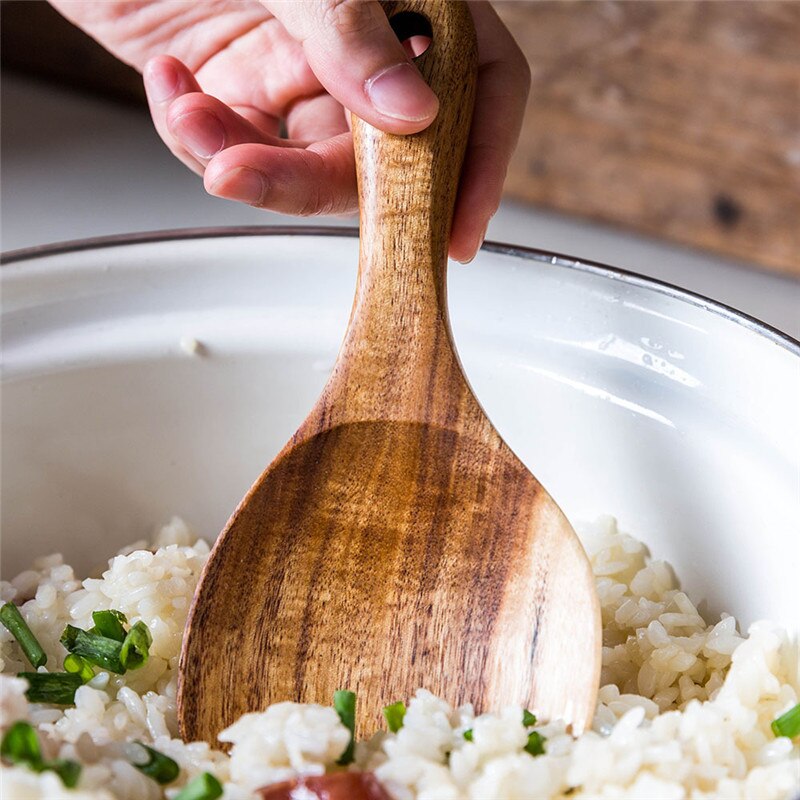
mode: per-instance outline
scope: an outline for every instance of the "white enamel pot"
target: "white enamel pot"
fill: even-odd
[[[8,254],[1,272],[3,295],[2,496],[2,569],[6,578],[27,567],[35,556],[57,550],[80,569],[90,569],[128,541],[139,539],[177,513],[199,532],[212,539],[251,483],[291,435],[311,407],[331,367],[348,318],[356,276],[357,240],[348,229],[261,228],[166,232],[59,245]],[[619,270],[531,250],[488,244],[470,266],[451,265],[448,291],[455,340],[473,389],[503,436],[574,521],[609,514],[674,565],[686,590],[712,613],[727,609],[747,623],[766,616],[796,628],[796,589],[800,572],[800,344],[748,317],[704,298]]]

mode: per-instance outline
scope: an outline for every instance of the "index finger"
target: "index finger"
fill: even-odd
[[[343,105],[370,124],[386,132],[398,134],[414,133],[424,129],[433,121],[438,110],[438,100],[407,55],[377,0],[308,0],[304,2],[282,2],[278,0],[261,0],[265,6],[302,45],[309,65],[326,90]]]

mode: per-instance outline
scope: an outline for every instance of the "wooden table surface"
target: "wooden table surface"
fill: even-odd
[[[522,138],[509,172],[507,191],[513,196],[543,206],[612,223],[756,262],[766,267],[800,275],[800,1],[690,2],[565,2],[537,2],[498,2],[494,4],[526,53],[532,69],[533,81]]]

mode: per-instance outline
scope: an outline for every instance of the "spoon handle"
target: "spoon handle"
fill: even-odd
[[[414,63],[439,98],[439,112],[433,123],[421,133],[403,136],[385,133],[352,116],[360,208],[360,251],[358,284],[350,323],[332,381],[348,395],[349,418],[371,418],[373,408],[379,407],[383,416],[441,422],[453,416],[452,402],[421,410],[421,401],[430,385],[449,386],[442,394],[458,403],[458,395],[468,393],[453,347],[447,315],[445,279],[449,238],[458,184],[472,118],[477,76],[477,45],[470,9],[462,0],[401,0],[381,3],[394,27],[408,30],[410,15],[420,15],[428,20],[432,34],[430,46]],[[362,387],[387,387],[378,395]]]
[[[383,133],[354,116],[352,125],[355,148],[361,218],[361,271],[386,264],[392,271],[405,270],[417,271],[429,267],[439,269],[444,265],[458,183],[472,117],[476,82],[477,58],[474,26],[466,2],[436,0],[401,0],[383,4],[390,20],[407,18],[406,14],[420,14],[428,19],[433,34],[429,49],[415,60],[416,66],[438,97],[440,105],[437,117],[427,129],[417,134],[402,136]]]

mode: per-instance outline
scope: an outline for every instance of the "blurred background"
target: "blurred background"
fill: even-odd
[[[509,172],[506,200],[489,228],[489,238],[553,250],[642,272],[721,300],[800,338],[800,2],[767,0],[624,2],[605,0],[514,1],[494,3],[529,58],[534,79],[522,138]],[[2,66],[0,230],[3,250],[95,235],[191,226],[295,223],[299,221],[204,195],[200,181],[169,155],[151,128],[138,73],[120,63],[40,0],[1,0],[0,18]]]

